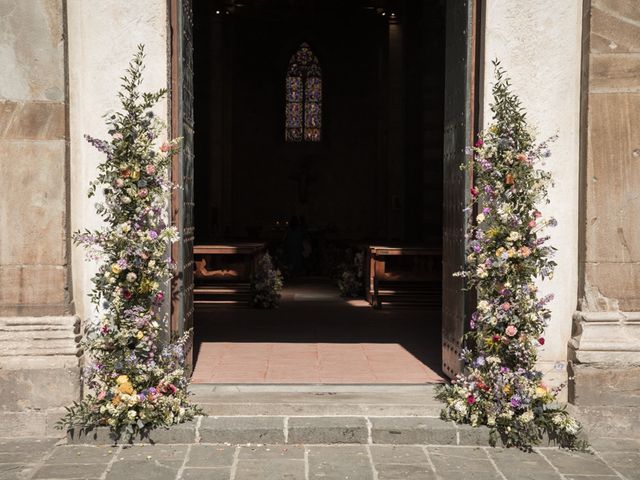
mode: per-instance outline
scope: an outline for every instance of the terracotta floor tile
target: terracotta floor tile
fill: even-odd
[[[197,309],[195,319],[195,351],[197,355],[192,381],[206,383],[418,383],[440,381],[440,321],[438,311],[388,309],[374,310],[361,301],[359,308],[341,298],[335,286],[321,280],[302,281],[286,285],[279,310],[236,309]]]

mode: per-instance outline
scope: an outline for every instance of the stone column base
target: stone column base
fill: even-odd
[[[1,436],[20,437],[29,437],[62,436],[63,432],[54,429],[55,424],[65,413],[64,407],[81,398],[81,357],[78,349],[79,333],[79,321],[78,317],[0,317],[0,423],[3,427],[4,432]]]

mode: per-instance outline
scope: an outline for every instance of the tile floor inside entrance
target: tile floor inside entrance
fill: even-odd
[[[364,300],[349,300],[340,298],[338,289],[328,281],[314,279],[295,282],[284,289],[280,308],[272,310],[261,310],[245,308],[198,308],[196,312],[193,383],[292,384],[423,384],[443,381],[443,376],[440,370],[440,308],[388,308],[380,310],[372,309]]]

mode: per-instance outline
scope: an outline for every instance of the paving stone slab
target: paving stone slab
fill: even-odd
[[[596,456],[588,453],[580,452],[574,452],[556,449],[545,449],[539,451],[563,474],[570,474],[583,475],[587,474],[596,475],[615,475],[615,472]]]
[[[371,445],[370,450],[374,464],[397,464],[428,465],[428,459],[422,447],[413,446],[393,445]]]
[[[199,432],[202,443],[219,443],[242,444],[256,443],[269,444],[281,444],[285,443],[284,431],[284,417],[204,417],[202,421]]]
[[[21,463],[4,463],[0,465],[0,479],[5,480],[22,480],[30,477],[35,469],[34,467],[25,465]]]
[[[240,447],[239,455],[238,456],[239,460],[247,459],[256,460],[289,459],[304,460],[304,447],[291,445],[274,445],[268,446],[244,446]]]
[[[475,480],[502,480],[502,478],[483,449],[476,447],[443,447],[427,447],[427,451],[435,469],[437,475],[441,478],[449,480],[465,480],[473,478]]]
[[[640,449],[633,452],[605,452],[600,454],[604,461],[611,465],[628,480],[640,480]]]
[[[346,479],[353,480],[371,480],[373,477],[373,470],[369,458],[368,453],[365,446],[344,445],[346,446],[308,446],[309,480],[342,480]]]
[[[239,460],[235,473],[234,480],[305,480],[305,465],[304,460],[294,459],[272,459],[268,461],[262,460]]]
[[[5,439],[0,441],[0,463],[35,463],[39,461],[55,447],[55,444],[60,440],[56,439],[21,439],[11,440]]]
[[[100,464],[85,464],[76,463],[72,464],[44,465],[37,470],[32,478],[35,479],[99,479],[106,469],[106,465]]]
[[[376,465],[377,476],[378,480],[435,480],[438,478],[430,467],[429,465],[386,464]]]
[[[235,446],[220,445],[214,444],[206,444],[201,445],[192,445],[190,448],[186,467],[229,467],[233,464],[236,448]]]
[[[361,417],[291,417],[288,421],[288,443],[297,444],[324,444],[347,443],[367,443],[368,439],[368,428],[365,418]]]
[[[488,448],[486,451],[507,480],[561,480],[562,478],[548,462],[538,452],[525,452],[515,449]]]
[[[179,465],[162,463],[159,460],[128,460],[116,461],[111,467],[111,469],[106,476],[106,480],[174,480],[180,467]]]
[[[373,443],[378,444],[420,444],[453,445],[457,445],[457,432],[456,428],[452,423],[443,421],[438,418],[428,417],[381,417],[370,419],[372,426],[371,434]]]
[[[180,478],[182,480],[230,480],[231,477],[230,468],[222,467],[218,467],[216,468],[186,468],[183,472]]]
[[[94,464],[107,464],[113,457],[116,450],[113,446],[109,446],[68,445],[70,446],[60,446],[54,450],[52,454],[46,461],[47,464],[66,464],[71,463]]]
[[[136,445],[124,447],[120,450],[116,456],[117,461],[143,461],[150,463],[159,464],[179,468],[183,463],[185,457],[190,446],[188,445]]]

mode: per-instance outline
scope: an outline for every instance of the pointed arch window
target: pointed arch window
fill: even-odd
[[[317,142],[321,141],[322,115],[322,79],[321,68],[318,60],[308,44],[304,41],[290,59],[286,75],[285,140],[289,142]]]

